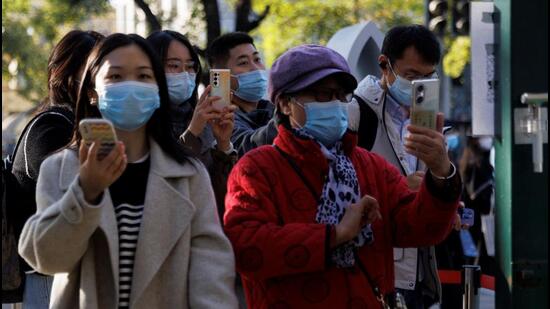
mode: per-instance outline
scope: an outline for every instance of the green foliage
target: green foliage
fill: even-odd
[[[107,1],[84,0],[80,1],[66,0],[45,0],[41,1],[19,0],[2,0],[2,81],[6,82],[14,78],[23,82],[18,84],[18,92],[25,97],[32,100],[37,100],[47,94],[47,60],[52,49],[57,41],[67,32],[74,28],[78,28],[78,24],[93,15],[106,11],[108,5]],[[8,67],[12,62],[17,62],[17,72],[15,77],[9,72]]]
[[[267,4],[271,6],[271,12],[258,28],[251,33],[258,38],[258,46],[263,51],[266,62],[269,66],[281,53],[294,46],[309,43],[326,44],[335,33],[342,28],[363,21],[370,20],[376,22],[383,32],[395,25],[407,23],[421,23],[423,15],[423,0],[299,0],[255,0],[253,4],[256,12],[261,12]]]
[[[466,36],[458,36],[448,43],[449,47],[447,52],[443,59],[443,68],[445,73],[452,78],[459,78],[462,74],[466,65],[470,60],[471,54],[470,50],[471,46],[471,41],[470,37]]]

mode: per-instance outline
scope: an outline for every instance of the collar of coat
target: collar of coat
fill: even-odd
[[[289,128],[282,124],[278,128],[278,135],[273,143],[286,153],[290,155],[299,165],[304,164],[311,165],[323,168],[328,168],[328,163],[319,146],[316,141],[298,136]],[[348,130],[342,138],[344,153],[349,157],[357,145],[358,138],[356,133]]]
[[[149,138],[151,164],[150,168],[152,173],[164,178],[173,178],[188,177],[197,173],[197,171],[194,164],[182,164],[166,154],[156,142],[153,138]],[[79,164],[74,164],[74,160],[79,161],[76,155],[76,151],[65,151],[63,155],[63,159],[61,164],[60,189],[67,190],[74,179],[74,175],[78,174]]]

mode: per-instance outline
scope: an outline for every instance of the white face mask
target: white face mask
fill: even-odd
[[[490,151],[493,145],[493,139],[490,137],[482,137],[478,139],[478,141],[479,147],[484,151]]]

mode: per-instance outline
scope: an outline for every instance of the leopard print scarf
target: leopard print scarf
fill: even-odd
[[[323,224],[336,225],[342,220],[346,208],[350,205],[359,201],[361,197],[357,175],[354,167],[350,159],[344,154],[342,142],[338,142],[330,149],[319,143],[322,152],[329,162],[329,170],[319,203],[316,216],[316,221]],[[341,268],[354,266],[355,262],[354,252],[356,248],[374,242],[374,236],[370,224],[363,228],[359,234],[353,240],[341,245],[331,252],[331,259],[336,266]],[[295,131],[300,137],[314,138],[302,129]]]

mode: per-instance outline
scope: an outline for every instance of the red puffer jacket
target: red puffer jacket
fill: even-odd
[[[317,202],[307,187],[286,159],[272,146],[264,146],[247,153],[233,169],[228,182],[228,193],[226,197],[225,230],[235,249],[237,268],[242,277],[249,308],[380,308],[369,281],[361,269],[360,264],[384,294],[394,292],[393,247],[413,247],[433,245],[443,240],[450,230],[452,218],[456,212],[461,179],[456,179],[446,199],[427,179],[418,193],[409,190],[405,178],[395,168],[380,157],[356,146],[357,136],[348,132],[344,137],[345,152],[350,157],[357,172],[361,193],[371,195],[378,200],[383,219],[373,223],[374,243],[359,248],[358,253],[361,262],[350,268],[337,268],[330,263],[330,240],[332,228],[315,222]],[[320,197],[328,169],[328,163],[315,142],[297,137],[289,130],[280,125],[279,135],[274,142],[281,150],[290,155]]]

